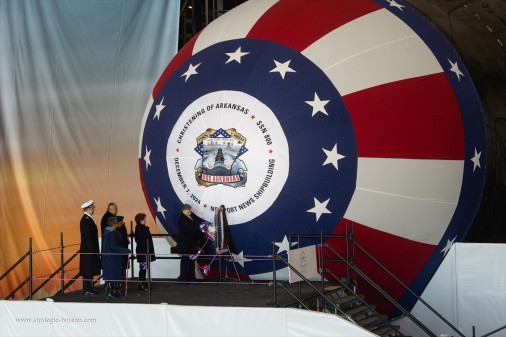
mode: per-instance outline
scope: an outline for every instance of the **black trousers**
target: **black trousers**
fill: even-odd
[[[142,281],[146,281],[146,270],[139,270],[139,280]]]
[[[181,258],[180,271],[180,275],[178,279],[181,281],[188,281],[192,282],[196,280],[195,271],[195,261],[191,260],[189,256],[182,256]]]
[[[83,282],[82,280],[83,286],[83,291],[89,291],[89,292],[93,291],[93,276],[84,276],[83,274]]]

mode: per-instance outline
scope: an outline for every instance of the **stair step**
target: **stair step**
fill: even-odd
[[[351,308],[345,311],[348,315],[355,319],[358,316],[365,313],[370,310],[365,304],[361,304],[361,305],[354,307]],[[370,307],[374,309],[375,307],[374,305],[370,305]]]
[[[391,327],[387,325],[384,325],[372,331],[371,332],[379,336],[387,336],[394,332],[395,332]]]
[[[324,288],[324,292],[327,293],[335,292],[340,290],[344,290],[345,288],[343,286],[339,285],[329,285],[325,287]]]
[[[365,328],[370,327],[376,326],[382,323],[384,323],[384,320],[386,320],[387,316],[383,315],[379,316],[375,314],[368,316],[357,321],[355,322],[359,325]]]
[[[361,294],[356,294],[358,295],[349,295],[335,299],[333,302],[333,303],[339,307],[345,307],[349,306],[354,303],[358,302],[362,302],[360,301],[365,298],[365,295]]]

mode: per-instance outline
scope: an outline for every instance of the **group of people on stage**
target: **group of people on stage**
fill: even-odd
[[[129,268],[129,257],[130,250],[128,246],[130,242],[124,221],[124,217],[118,215],[118,206],[114,203],[109,203],[107,210],[101,220],[102,251],[99,250],[98,229],[94,218],[95,206],[92,199],[80,205],[84,212],[80,222],[81,243],[80,248],[80,272],[83,279],[83,295],[87,296],[98,294],[93,288],[94,276],[102,274],[106,289],[105,294],[106,299],[113,299],[123,296],[122,292],[125,282],[127,269]],[[138,213],[135,217],[136,226],[135,230],[136,252],[139,265],[139,289],[147,291],[146,274],[147,264],[146,260],[148,245],[150,253],[150,261],[156,260],[153,242],[149,227],[146,224],[146,214]]]
[[[124,217],[118,215],[118,206],[114,203],[109,203],[107,210],[101,219],[102,252],[99,251],[98,228],[93,217],[96,208],[92,199],[80,205],[84,212],[80,222],[81,241],[80,252],[80,272],[83,279],[83,296],[98,294],[93,288],[94,278],[102,273],[106,291],[105,298],[112,299],[122,296],[121,289],[126,278],[126,271],[129,267],[128,255],[132,251],[127,247],[130,243],[124,221]],[[179,281],[188,282],[196,282],[195,269],[195,260],[191,256],[198,252],[198,246],[206,239],[206,235],[200,230],[200,225],[203,220],[193,213],[190,205],[184,204],[181,209],[181,213],[178,220],[179,232],[176,239],[177,243],[177,251],[181,256]],[[135,231],[136,253],[139,266],[139,290],[147,290],[146,274],[148,266],[147,253],[149,248],[150,262],[156,260],[153,242],[149,227],[146,224],[146,214],[138,213],[135,217],[136,226]]]

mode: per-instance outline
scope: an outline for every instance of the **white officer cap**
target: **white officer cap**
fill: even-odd
[[[80,208],[85,209],[93,205],[94,204],[93,200],[89,200],[87,201],[80,206],[82,207]]]

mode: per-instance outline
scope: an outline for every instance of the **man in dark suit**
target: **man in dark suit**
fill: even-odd
[[[84,213],[80,221],[80,232],[81,236],[80,253],[80,273],[83,279],[83,295],[87,296],[97,294],[93,290],[93,276],[100,275],[101,267],[101,261],[99,253],[98,228],[93,217],[95,207],[92,199],[80,205],[84,212]]]
[[[118,211],[118,205],[113,202],[112,202],[108,204],[107,210],[104,214],[101,220],[101,232],[102,236],[103,236],[105,228],[108,227],[108,223],[107,222],[110,217],[114,217],[117,215]]]

